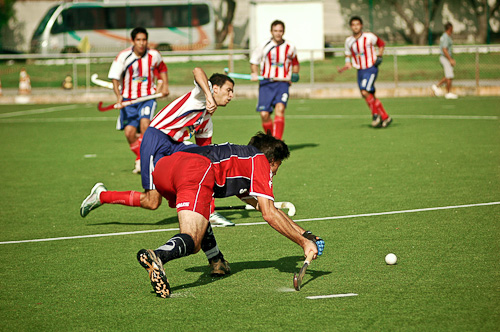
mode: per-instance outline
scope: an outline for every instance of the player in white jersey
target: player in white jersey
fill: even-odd
[[[337,70],[340,73],[353,67],[358,69],[358,85],[361,93],[372,113],[372,127],[380,127],[385,128],[390,125],[392,119],[385,110],[380,100],[375,97],[375,83],[378,73],[378,67],[381,63],[385,45],[384,41],[374,34],[370,32],[363,32],[363,23],[361,17],[355,16],[350,19],[350,25],[353,35],[348,37],[345,42],[345,66]],[[378,57],[375,51],[375,44],[378,48]]]
[[[271,32],[272,38],[262,44],[253,51],[250,60],[252,81],[257,81],[259,74],[265,78],[259,82],[259,98],[257,107],[257,111],[260,112],[264,132],[271,134],[278,139],[282,139],[284,130],[285,120],[284,115],[289,95],[289,90],[290,82],[297,82],[299,79],[299,71],[300,67],[295,46],[283,39],[285,28],[283,21],[275,20],[271,25]],[[275,110],[274,122],[270,115]]]
[[[146,29],[139,27],[132,30],[131,35],[133,46],[126,49],[120,52],[112,63],[108,76],[113,81],[113,89],[117,98],[118,103],[124,101],[155,94],[159,91],[164,96],[169,95],[168,84],[167,68],[163,60],[161,54],[156,50],[148,48],[148,34]],[[140,173],[140,145],[142,140],[142,136],[148,127],[152,118],[156,111],[156,100],[153,99],[121,108],[119,117],[117,123],[117,130],[124,130],[125,135],[132,151],[136,155],[136,159],[134,173]],[[155,86],[155,77],[158,76],[158,87]],[[137,132],[141,133],[140,137]]]

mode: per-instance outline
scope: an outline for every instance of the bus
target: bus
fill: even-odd
[[[215,49],[215,26],[214,11],[210,1],[196,0],[172,1],[168,0],[158,1],[107,1],[99,2],[76,2],[59,4],[49,9],[34,32],[31,42],[31,52],[42,54],[67,53],[80,53],[85,45],[90,45],[90,52],[115,52],[131,46],[130,33],[134,27],[143,27],[148,29],[148,45],[161,51],[180,51],[210,49]]]

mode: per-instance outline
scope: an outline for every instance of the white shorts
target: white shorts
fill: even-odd
[[[444,56],[440,56],[440,62],[444,69],[444,76],[448,79],[453,79],[454,77],[454,69],[449,60]]]

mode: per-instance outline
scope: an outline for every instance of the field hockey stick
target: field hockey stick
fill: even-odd
[[[345,67],[337,67],[338,73],[340,74],[349,69]]]
[[[307,268],[310,264],[314,255],[314,252],[310,251],[307,255],[307,256],[303,264],[303,265],[298,274],[294,272],[293,284],[296,291],[300,291],[303,278],[307,269]]]
[[[151,95],[147,96],[138,98],[133,100],[125,101],[120,103],[116,103],[106,106],[102,106],[103,102],[99,102],[98,107],[99,111],[104,112],[104,111],[108,111],[114,109],[119,109],[119,108],[131,105],[149,100],[159,98],[163,96],[163,94],[161,93]]]
[[[95,85],[103,87],[109,89],[113,90],[113,83],[108,81],[102,80],[98,78],[98,74],[94,74],[91,76],[91,80]]]
[[[250,74],[245,74],[229,72],[229,70],[228,68],[224,68],[224,71],[227,76],[233,78],[246,80],[250,80],[252,79],[252,75]],[[273,78],[268,79],[271,81],[281,81],[290,82],[290,79],[285,79]],[[258,76],[258,81],[267,79],[262,76]]]
[[[279,209],[288,209],[288,213],[286,213],[290,216],[294,216],[296,212],[295,205],[290,202],[274,202],[275,207]],[[255,210],[255,209],[252,205],[248,204],[246,205],[233,206],[215,207],[215,210]]]

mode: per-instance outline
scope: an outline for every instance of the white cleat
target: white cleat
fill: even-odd
[[[102,183],[99,183],[95,184],[91,191],[90,195],[83,201],[81,205],[80,212],[81,217],[85,217],[89,214],[91,210],[95,209],[102,205],[101,201],[100,200],[100,194],[105,191],[107,191],[106,187]]]
[[[131,172],[135,174],[140,174],[141,172],[141,164],[140,160],[136,160],[135,162],[135,166],[133,171]]]
[[[442,92],[438,86],[434,84],[434,85],[431,86],[431,88],[435,96],[441,96],[443,95]]]
[[[458,99],[458,96],[455,94],[450,92],[446,94],[445,93],[445,98],[448,99]]]
[[[235,226],[235,223],[232,222],[227,219],[223,216],[217,212],[215,212],[211,214],[209,218],[209,222],[213,225],[216,225],[225,227],[230,226]]]

